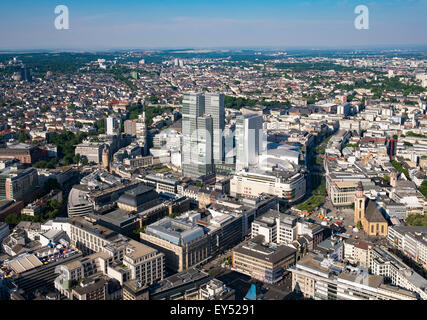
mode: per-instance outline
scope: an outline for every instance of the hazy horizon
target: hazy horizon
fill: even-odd
[[[364,2],[351,0],[334,1],[330,0],[307,1],[273,0],[260,1],[246,0],[219,0],[214,2],[190,0],[139,1],[129,0],[118,2],[107,0],[84,1],[80,0],[59,2],[50,0],[42,0],[36,1],[23,0],[13,3],[3,1],[0,5],[0,51],[43,50],[77,50],[172,49],[184,48],[207,49],[227,48],[328,49],[353,49],[375,47],[427,47],[427,18],[427,0],[390,1],[382,0]],[[63,4],[69,8],[70,30],[56,30],[54,23],[57,16],[54,11],[56,6]],[[359,5],[366,5],[369,10],[369,30],[357,30],[353,24],[357,15],[353,10]]]

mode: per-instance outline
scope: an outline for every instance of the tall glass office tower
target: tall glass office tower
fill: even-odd
[[[211,116],[213,121],[213,158],[215,164],[222,163],[224,162],[224,137],[223,137],[225,125],[225,117],[224,98],[224,94],[213,94],[209,93],[205,95],[205,114]]]
[[[248,114],[237,117],[236,124],[236,131],[235,135],[236,143],[236,171],[252,166],[256,166],[258,163],[258,156],[262,153],[264,146],[264,138],[262,129],[263,121],[262,116],[255,114]]]
[[[224,94],[208,94],[204,95],[199,93],[186,93],[183,97],[182,122],[183,143],[182,150],[182,167],[184,176],[189,177],[196,178],[210,174],[215,172],[214,163],[219,163],[223,162],[224,156],[224,147],[223,130],[225,125]]]

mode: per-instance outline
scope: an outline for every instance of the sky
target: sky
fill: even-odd
[[[76,49],[89,50],[112,49],[199,48],[319,48],[380,47],[385,46],[396,47],[421,45],[427,47],[427,0],[378,0],[374,1],[348,0],[339,1],[323,0],[257,0],[180,0],[113,0],[17,0],[13,1],[4,0],[0,2],[0,50],[59,49]],[[69,10],[69,30],[59,30],[55,29],[55,9],[56,5],[66,5]],[[354,22],[358,14],[354,12],[357,5],[365,5],[369,10],[369,30],[359,30],[355,28]]]

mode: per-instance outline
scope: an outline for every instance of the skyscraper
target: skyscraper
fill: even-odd
[[[198,156],[197,146],[198,142],[197,131],[198,127],[197,122],[198,118],[204,114],[205,107],[203,94],[195,93],[188,93],[183,95],[182,122],[183,143],[182,150],[182,170],[184,176],[197,178],[198,177],[204,175],[204,172],[198,168],[197,162]]]
[[[198,117],[197,122],[197,159],[197,163],[199,176],[209,174],[214,172],[213,151],[213,139],[212,135],[213,129],[213,118],[209,115],[205,115]]]
[[[248,114],[237,117],[236,126],[236,132],[235,136],[236,140],[236,171],[240,170],[246,167],[258,165],[258,157],[261,153],[263,149],[263,143],[264,139],[262,131],[263,117],[256,114]]]
[[[114,135],[118,133],[119,125],[119,120],[113,117],[109,117],[107,118],[106,119],[106,134],[109,135]]]
[[[143,155],[146,155],[147,151],[147,135],[146,124],[146,120],[145,107],[141,116],[140,114],[136,122],[135,126],[136,132],[136,136],[139,143],[143,148]]]
[[[224,94],[216,94],[186,93],[183,98],[183,118],[182,122],[183,144],[182,152],[183,174],[184,176],[196,178],[210,174],[215,172],[215,163],[223,163],[224,159],[224,139],[223,134],[225,123]]]
[[[31,82],[32,80],[32,78],[30,70],[27,66],[23,65],[21,69],[21,80],[24,81]]]
[[[205,114],[211,116],[213,121],[213,155],[214,163],[216,164],[224,162],[224,137],[223,137],[225,125],[225,117],[224,98],[224,94],[216,94],[206,93],[205,96]]]

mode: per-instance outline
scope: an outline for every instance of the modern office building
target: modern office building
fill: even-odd
[[[283,277],[284,271],[296,263],[296,250],[290,247],[283,245],[268,245],[264,244],[264,237],[260,235],[252,239],[241,244],[232,250],[232,270],[246,274],[257,280],[271,284],[279,282]]]
[[[225,126],[225,115],[224,94],[219,94],[205,93],[205,114],[209,115],[212,119],[213,141],[213,157],[214,163],[222,163],[224,160],[224,141],[223,134]]]
[[[136,121],[135,125],[136,137],[138,141],[138,142],[142,147],[143,148],[142,153],[143,156],[147,155],[148,145],[147,136],[146,115],[145,110],[144,108],[142,115],[139,115],[137,120]]]
[[[328,193],[334,206],[352,206],[354,202],[358,184],[361,180],[364,190],[369,190],[374,188],[375,184],[368,178],[358,173],[354,172],[329,172],[326,176],[326,188]]]
[[[12,200],[19,201],[23,199],[27,196],[31,194],[39,186],[38,179],[38,175],[37,170],[33,168],[23,169],[18,169],[14,167],[8,167],[0,171],[0,200]]]
[[[120,119],[118,119],[114,117],[109,117],[107,118],[106,119],[106,126],[105,124],[106,130],[106,134],[109,135],[113,135],[117,134],[120,128]]]
[[[256,197],[263,193],[275,195],[282,199],[284,201],[291,203],[303,198],[306,192],[306,179],[304,174],[300,172],[274,171],[269,172],[256,169],[245,169],[235,174],[230,182],[230,192],[231,196]]]
[[[0,221],[0,245],[3,240],[4,239],[8,236],[10,232],[9,231],[9,225],[5,223]]]
[[[310,253],[298,261],[294,267],[288,269],[292,274],[292,289],[303,294],[305,298],[309,298],[317,300],[416,300],[417,298],[415,294],[407,290],[397,287],[385,284],[384,277],[377,275],[368,274],[367,269],[347,265],[322,256]]]
[[[224,158],[224,141],[222,133],[225,124],[224,119],[224,95],[211,94],[205,95],[198,93],[188,93],[183,96],[182,121],[183,144],[182,149],[182,161],[183,175],[187,177],[197,178],[208,175],[214,172],[214,162],[221,163]]]
[[[31,72],[29,68],[25,65],[23,65],[21,69],[21,79],[22,81],[31,82],[32,80]]]
[[[179,185],[179,181],[176,179],[172,177],[164,176],[160,174],[149,174],[144,177],[143,181],[150,185],[154,186],[155,187],[157,192],[161,193],[165,193],[176,194],[177,192],[177,186]]]
[[[236,132],[235,136],[236,142],[236,171],[252,166],[258,165],[258,158],[263,149],[263,133],[262,128],[263,124],[263,120],[262,116],[255,114],[248,114],[246,115],[238,116],[236,123]]]
[[[68,217],[84,216],[88,216],[94,212],[94,207],[93,203],[89,199],[90,191],[88,187],[84,185],[75,185],[71,190],[68,197],[67,207]]]
[[[197,265],[208,258],[210,253],[210,238],[204,231],[202,227],[180,219],[176,218],[165,217],[165,218],[154,223],[148,226],[145,232],[140,234],[141,241],[165,254],[165,262],[167,267],[173,270],[180,272],[190,267]]]
[[[291,244],[297,237],[297,217],[285,214],[279,212],[274,210],[271,210],[256,219],[252,223],[252,230],[251,234],[252,238],[256,237],[260,235],[264,236],[264,240],[266,243],[287,244]]]
[[[204,114],[205,108],[203,94],[189,93],[183,95],[182,122],[183,141],[182,150],[182,167],[184,176],[193,177],[198,177],[204,175],[205,171],[199,170],[196,160],[198,158],[197,149],[198,140],[197,137],[197,132],[198,126],[197,119]]]

